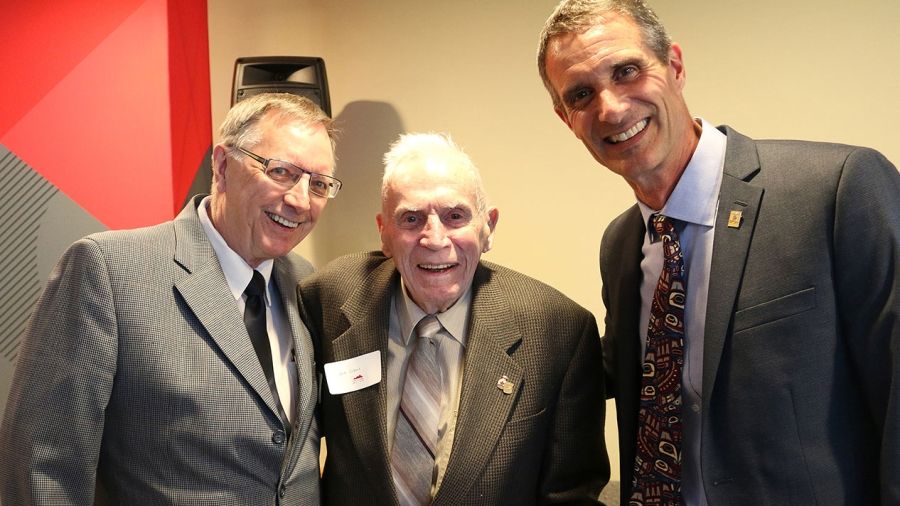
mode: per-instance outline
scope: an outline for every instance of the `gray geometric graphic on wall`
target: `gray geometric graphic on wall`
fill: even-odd
[[[0,279],[4,279],[4,290],[0,291],[0,415],[4,412],[11,379],[22,338],[35,305],[45,286],[48,276],[66,247],[84,235],[107,229],[103,225],[22,160],[0,144]]]
[[[0,354],[11,362],[15,360],[21,335],[25,328],[33,306],[42,288],[41,280],[37,278],[37,240],[40,221],[46,210],[46,204],[58,190],[9,151],[4,148],[5,153],[0,156],[0,223],[0,259],[4,260],[0,268],[0,278],[5,280],[6,291],[0,295]]]

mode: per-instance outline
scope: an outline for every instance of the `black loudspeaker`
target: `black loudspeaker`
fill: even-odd
[[[284,92],[306,97],[316,102],[330,118],[331,114],[330,99],[325,68],[324,59],[317,57],[290,57],[271,56],[267,57],[239,57],[235,62],[231,106],[241,100],[258,94],[270,92]]]

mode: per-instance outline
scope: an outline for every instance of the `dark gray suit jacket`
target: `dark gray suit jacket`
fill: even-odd
[[[454,443],[443,482],[433,504],[504,504],[571,503],[595,504],[598,493],[608,479],[609,470],[603,437],[604,405],[601,350],[595,320],[589,312],[546,285],[508,269],[482,261],[475,274],[459,415]],[[391,298],[400,280],[393,261],[378,253],[342,257],[302,283],[301,292],[311,330],[320,341],[319,364],[353,358],[376,350],[387,351]],[[384,382],[344,395],[330,395],[323,381],[321,414],[328,450],[323,479],[323,497],[326,504],[397,504],[389,463],[385,389]],[[516,388],[509,396],[497,388],[498,379],[506,375]],[[386,377],[386,360],[382,359],[382,378]]]
[[[900,504],[900,192],[900,174],[883,156],[873,150],[849,146],[793,141],[754,141],[724,126],[728,141],[716,224],[704,341],[701,464],[706,492],[710,505],[823,504]],[[638,411],[641,361],[638,324],[641,247],[645,228],[637,205],[612,222],[604,235],[600,256],[604,303],[607,309],[604,349],[609,392],[616,396],[624,502],[630,494]],[[738,229],[727,227],[730,211],[742,210],[743,221]]]
[[[306,261],[294,255],[276,260],[273,276],[282,297],[298,355],[299,398],[294,435],[288,442],[272,395],[218,261],[197,217],[198,196],[171,222],[144,229],[98,233],[76,242],[61,258],[35,311],[19,356],[0,437],[0,487],[4,505],[37,504],[91,505],[98,480],[113,504],[154,504],[263,505],[280,504],[307,504],[318,501],[318,430],[314,421],[315,392],[312,342],[298,312],[295,284],[313,269]]]

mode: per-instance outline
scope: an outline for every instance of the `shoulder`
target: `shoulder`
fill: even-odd
[[[794,170],[801,167],[810,169],[829,170],[839,169],[848,165],[852,166],[859,165],[890,165],[886,158],[877,151],[870,148],[844,144],[794,140],[756,140],[761,165],[764,167],[790,164]]]
[[[783,201],[786,207],[796,207],[797,200],[809,199],[818,208],[841,195],[854,199],[866,198],[871,193],[892,192],[900,186],[900,175],[895,166],[879,152],[870,148],[844,144],[798,140],[770,139],[751,139],[736,132],[729,127],[722,127],[728,136],[725,173],[766,189],[768,202]]]
[[[323,320],[328,324],[340,308],[358,316],[388,307],[393,284],[399,277],[392,261],[379,252],[349,254],[334,260],[302,281],[299,287],[299,294],[312,322],[319,326]]]
[[[611,221],[607,226],[604,232],[603,237],[604,242],[608,239],[616,240],[631,235],[638,235],[642,232],[643,220],[638,204],[634,204]]]
[[[575,315],[590,315],[589,311],[578,304],[557,289],[543,282],[525,274],[492,262],[482,261],[476,274],[475,286],[477,290],[487,291],[494,294],[498,294],[506,299],[511,309],[520,314],[536,314],[551,315],[556,314]]]
[[[366,252],[354,253],[339,257],[331,261],[324,267],[316,273],[314,277],[318,280],[354,280],[367,275],[375,269],[386,262],[391,260],[379,251]]]
[[[91,241],[99,245],[104,248],[113,248],[123,244],[138,243],[142,243],[148,240],[161,238],[167,236],[172,235],[174,230],[173,221],[168,221],[156,225],[131,229],[115,230],[110,230],[91,234],[82,239]]]
[[[315,270],[312,264],[305,258],[298,254],[292,252],[282,257],[275,259],[275,267],[279,272],[295,282],[298,282],[313,273]]]
[[[333,290],[344,292],[357,288],[375,271],[389,263],[393,272],[393,262],[379,251],[349,254],[338,258],[330,262],[324,267],[308,277],[301,284],[303,291],[316,291],[324,289]]]
[[[882,174],[892,178],[897,176],[896,168],[883,154],[871,148],[838,143],[785,139],[751,139],[734,131],[729,127],[722,127],[728,135],[728,150],[746,151],[750,144],[755,147],[763,177],[773,175],[780,180],[794,178],[813,183],[817,180],[822,183],[822,178],[835,180],[841,177],[846,170],[865,170]]]
[[[800,198],[799,192],[810,198],[841,199],[848,199],[858,205],[866,205],[867,201],[881,199],[888,201],[895,199],[900,187],[900,175],[895,166],[879,152],[870,148],[849,145],[800,141],[781,141],[774,140],[759,142],[760,173],[759,184],[764,185],[771,191],[783,192],[786,201]]]
[[[640,209],[636,203],[609,223],[603,233],[600,248],[600,262],[602,271],[604,264],[617,263],[624,256],[631,260],[635,251],[639,252],[642,244],[645,227]]]
[[[168,221],[157,225],[133,229],[107,231],[91,234],[72,244],[66,251],[66,255],[75,255],[92,254],[105,259],[107,263],[114,265],[132,265],[137,266],[144,265],[156,258],[164,258],[170,261],[174,253],[175,245],[173,221]]]
[[[128,230],[108,231],[91,234],[72,243],[62,254],[48,277],[46,293],[107,293],[115,288],[130,284],[140,284],[145,291],[149,283],[167,269],[165,263],[172,264],[173,241],[166,240],[166,223],[157,226]]]
[[[590,312],[553,287],[524,274],[490,262],[483,262],[479,265],[473,285],[470,329],[487,329],[494,328],[501,332],[512,332],[524,337],[526,345],[523,351],[527,354],[536,353],[542,361],[557,363],[568,363],[567,359],[577,348],[579,343],[589,336],[599,339],[596,320]]]

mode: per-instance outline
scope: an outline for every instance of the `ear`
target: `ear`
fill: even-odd
[[[559,118],[563,121],[570,130],[572,129],[572,126],[567,115],[566,114],[562,106],[557,106],[559,107],[554,107],[554,111]]]
[[[488,219],[486,225],[487,229],[488,229],[486,238],[482,249],[482,253],[488,252],[492,247],[495,227],[499,219],[499,210],[495,207],[491,207],[487,212]]]
[[[669,52],[669,68],[672,70],[675,81],[678,85],[678,89],[683,91],[686,79],[686,72],[682,53],[682,49],[678,43],[672,43]]]
[[[386,235],[385,226],[382,214],[378,213],[376,216],[376,223],[382,242],[382,247],[381,249],[385,256],[389,258],[393,256],[389,243],[386,239]]]
[[[213,148],[212,163],[213,161],[212,170],[213,187],[216,193],[222,194],[225,192],[226,182],[227,155],[225,147],[222,144],[218,144]]]

